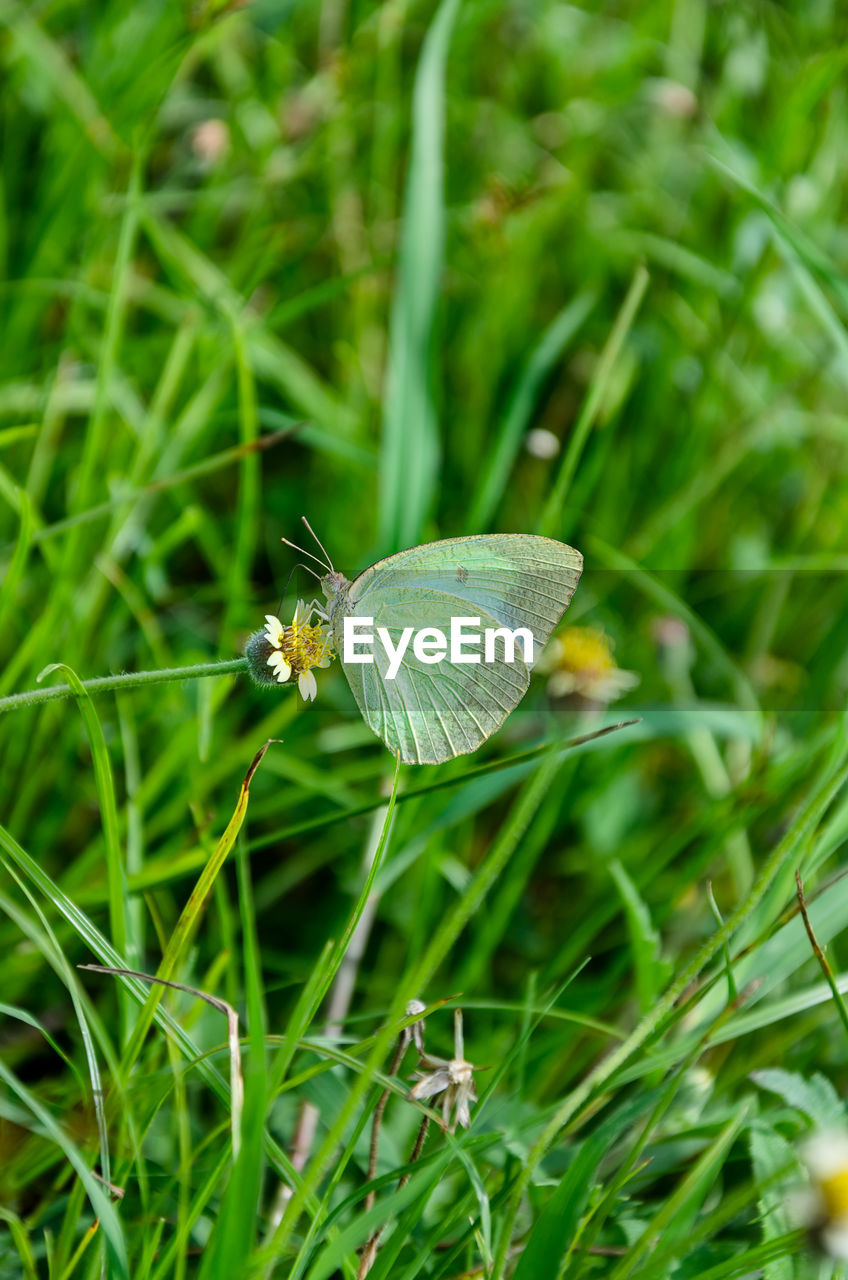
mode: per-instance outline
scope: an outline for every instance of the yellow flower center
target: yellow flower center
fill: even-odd
[[[284,627],[276,646],[282,653],[296,677],[316,666],[325,665],[334,657],[331,647],[324,637],[322,626],[299,622],[295,619],[291,625]]]
[[[591,628],[570,627],[564,630],[558,638],[555,656],[555,667],[594,676],[603,676],[617,668],[612,652],[611,642],[604,633]]]
[[[825,1204],[828,1217],[832,1219],[848,1215],[848,1168],[844,1168],[830,1177],[822,1179],[820,1183],[820,1191]]]

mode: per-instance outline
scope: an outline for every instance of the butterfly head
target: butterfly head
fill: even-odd
[[[343,573],[333,570],[321,578],[321,585],[325,598],[331,603],[348,581]]]

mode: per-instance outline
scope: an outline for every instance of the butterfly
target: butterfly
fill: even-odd
[[[474,751],[499,728],[527,691],[532,663],[570,603],[583,566],[580,552],[555,540],[534,535],[488,534],[442,540],[404,550],[383,558],[351,580],[332,568],[327,556],[327,572],[320,578],[325,603],[312,606],[328,625],[330,637],[363,718],[375,734],[406,763],[436,764]],[[458,618],[466,631],[474,621],[480,633],[493,632],[492,645],[468,641],[457,660],[434,657],[439,650],[433,634],[451,635]],[[370,662],[346,643],[358,628],[358,635],[382,636],[386,643],[374,643]],[[507,643],[503,631],[522,633],[531,644]],[[410,638],[419,631],[428,633],[413,644]]]

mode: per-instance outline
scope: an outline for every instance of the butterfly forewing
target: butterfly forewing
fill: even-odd
[[[435,628],[450,637],[452,617],[479,617],[479,628],[530,629],[537,656],[570,601],[581,571],[582,559],[577,551],[553,540],[524,535],[486,535],[442,541],[400,552],[371,566],[344,589],[331,607],[338,649],[342,616],[373,617],[375,627],[385,627],[396,646],[404,628]],[[388,679],[389,660],[380,642],[373,646],[373,665],[342,664],[366,723],[407,763],[436,763],[473,751],[500,726],[528,688],[529,674],[518,645],[513,661],[506,661],[502,640],[496,643],[494,662],[425,664],[416,657],[410,643],[395,679]]]
[[[453,596],[455,613],[470,604],[486,611],[500,626],[530,626],[539,648],[544,644],[571,599],[582,569],[581,553],[554,540],[528,535],[482,535],[473,537],[450,539],[405,550],[376,563],[357,577],[351,585],[349,599],[354,607],[379,598],[400,602],[403,594],[415,604],[425,605],[428,590]]]

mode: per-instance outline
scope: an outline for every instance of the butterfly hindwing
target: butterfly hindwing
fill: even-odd
[[[578,551],[552,540],[525,535],[486,535],[442,541],[400,552],[374,564],[346,586],[330,609],[336,631],[343,616],[374,617],[374,628],[385,627],[396,645],[404,628],[437,628],[449,637],[452,617],[479,617],[479,628],[530,629],[537,656],[568,604],[579,577],[582,561]],[[512,661],[506,661],[502,639],[497,641],[493,662],[425,664],[416,657],[410,644],[394,680],[387,678],[389,659],[380,643],[373,644],[373,665],[342,664],[366,724],[408,763],[436,763],[473,751],[496,731],[527,690],[530,675],[519,644]]]

